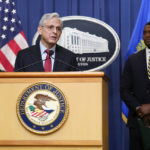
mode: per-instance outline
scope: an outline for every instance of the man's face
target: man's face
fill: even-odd
[[[38,29],[38,31],[41,36],[41,40],[43,44],[46,48],[50,48],[54,46],[57,42],[59,39],[62,32],[62,26],[60,20],[57,18],[53,18],[51,19],[46,21],[45,25],[43,27],[39,26]]]
[[[150,25],[146,25],[144,28],[143,33],[143,39],[145,44],[149,49],[150,47]]]

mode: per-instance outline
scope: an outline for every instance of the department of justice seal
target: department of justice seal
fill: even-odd
[[[68,105],[65,97],[61,90],[55,86],[49,83],[45,82],[40,82],[32,85],[26,88],[21,94],[18,99],[17,104],[17,114],[20,121],[26,129],[27,129],[32,132],[39,134],[44,134],[51,133],[55,131],[61,127],[65,121],[68,115]]]

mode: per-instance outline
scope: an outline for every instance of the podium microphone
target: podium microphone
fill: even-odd
[[[42,59],[38,61],[35,62],[23,67],[16,70],[13,72],[18,72],[24,69],[32,66],[39,63],[51,58],[64,64],[70,67],[72,67],[72,68],[77,70],[78,71],[82,71],[80,69],[67,63],[62,60],[52,57],[52,56],[54,53],[55,52],[51,50],[50,52],[49,50],[49,58],[47,58],[43,60]]]
[[[50,56],[51,52],[50,50],[49,55],[51,58],[64,64],[67,66],[72,67],[72,68],[77,70],[78,71],[82,71],[80,69],[76,67],[65,62],[64,61],[57,58],[52,57],[52,56],[51,54]],[[52,52],[54,53],[53,50]]]
[[[51,55],[53,55],[54,51],[50,50],[52,51],[49,51],[49,58],[47,58],[43,60],[42,59],[38,61],[35,62],[23,67],[16,70],[13,72],[18,72],[24,69],[32,66],[39,63],[44,61],[48,59],[50,59]]]

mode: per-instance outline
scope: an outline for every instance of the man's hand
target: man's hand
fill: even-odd
[[[136,107],[136,112],[138,117],[142,118],[143,116],[142,112],[141,111],[141,106],[137,106],[139,107]]]
[[[136,108],[137,114],[140,118],[142,118],[146,115],[150,114],[150,104],[142,104],[142,105]]]
[[[143,115],[146,115],[150,113],[150,104],[142,104],[140,108],[140,112],[141,111]]]

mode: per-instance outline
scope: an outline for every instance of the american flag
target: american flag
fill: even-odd
[[[39,111],[41,112],[37,112],[33,111],[31,112],[32,116],[39,118],[41,118],[46,115],[48,115],[48,113],[43,110]]]
[[[18,16],[17,17],[16,6],[14,0],[0,0],[0,69],[5,71],[9,72],[13,71],[15,62],[16,56],[19,50],[26,48],[28,45],[25,37],[24,32],[21,25],[21,22]]]

